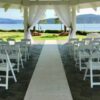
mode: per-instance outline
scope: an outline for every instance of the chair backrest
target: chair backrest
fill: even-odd
[[[68,41],[71,43],[73,43],[79,41],[79,39],[77,38],[72,38]]]
[[[100,50],[99,52],[97,48],[94,53],[93,51],[89,58],[89,63],[91,64],[92,68],[96,69],[100,69],[100,68],[99,68],[96,66],[92,66],[92,63],[98,64],[98,62],[100,66]]]
[[[92,45],[81,45],[83,46],[79,46],[78,51],[80,56],[81,55],[84,59],[85,57],[89,58],[89,57],[93,51],[93,49]]]
[[[21,54],[24,55],[27,53],[28,53],[29,47],[30,46],[23,41],[22,41],[15,44],[20,46],[20,48]]]
[[[87,46],[92,40],[92,38],[87,38],[83,39],[83,40]]]
[[[6,46],[4,46],[0,45],[0,60],[4,61],[2,60],[8,60],[8,53],[6,49]]]
[[[99,41],[100,41],[100,38],[94,38],[94,40]]]
[[[7,41],[9,45],[14,45],[15,43],[15,39],[8,38]]]
[[[78,47],[86,44],[85,43],[84,41],[77,41],[73,43],[75,44],[73,45],[77,45]]]
[[[2,41],[0,41],[0,45],[2,45],[3,46],[8,44],[8,42]]]
[[[25,42],[26,44],[31,45],[31,40],[29,39],[22,39],[21,42]]]
[[[19,57],[21,55],[20,46],[18,45],[8,45],[5,47],[10,58],[15,58]],[[15,57],[15,56],[16,56],[17,57]]]

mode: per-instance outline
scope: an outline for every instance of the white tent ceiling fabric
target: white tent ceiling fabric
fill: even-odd
[[[60,4],[62,2],[65,6],[67,4],[71,6],[74,5],[80,6],[80,8],[84,8],[99,7],[100,5],[100,0],[4,0],[0,0],[0,7],[3,7],[3,9],[5,4],[10,4],[10,8],[20,8],[20,6],[26,6],[31,7],[29,6],[33,4],[34,6],[34,4],[39,5],[44,5],[46,1],[47,6],[48,5],[50,4],[51,6],[51,1],[53,6],[54,4],[52,3],[56,1],[56,3],[60,1]],[[43,3],[41,2],[43,1]]]

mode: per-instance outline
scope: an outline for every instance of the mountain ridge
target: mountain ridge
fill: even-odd
[[[78,24],[85,24],[83,23],[92,24],[100,24],[100,15],[89,14],[85,14],[83,15],[79,15],[76,17],[77,23]],[[0,24],[22,24],[23,22],[23,20],[19,19],[21,20],[17,19],[4,18],[0,18]],[[58,18],[48,18],[50,19],[45,19],[40,21],[40,23],[47,24],[52,24],[56,23],[57,24],[61,23]]]

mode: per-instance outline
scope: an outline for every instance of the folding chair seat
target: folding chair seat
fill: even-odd
[[[13,78],[16,83],[17,81],[13,68],[15,64],[11,63],[10,58],[9,60],[9,56],[5,48],[1,46],[0,47],[0,70],[1,72],[5,72],[7,74],[3,75],[5,74],[1,75],[3,73],[0,73],[0,75],[1,81],[0,79],[1,83],[0,81],[0,87],[6,87],[4,88],[8,89],[9,82],[9,78]],[[12,76],[9,76],[9,71],[11,71]],[[5,82],[2,82],[2,78],[5,78]]]

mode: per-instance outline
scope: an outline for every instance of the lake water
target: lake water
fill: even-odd
[[[77,24],[77,30],[86,31],[100,31],[100,24]],[[59,24],[38,24],[40,25],[36,25],[36,29],[43,30],[59,30],[63,29],[63,25]],[[3,30],[13,30],[24,29],[24,25],[22,24],[0,24],[0,29]]]

